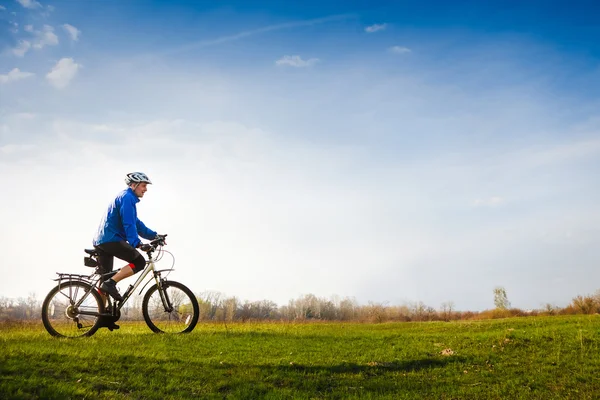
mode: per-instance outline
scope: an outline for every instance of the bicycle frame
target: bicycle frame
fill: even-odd
[[[107,308],[109,312],[101,314],[94,312],[79,311],[80,315],[101,316],[112,316],[123,307],[134,291],[139,287],[151,271],[153,274],[154,280],[160,289],[164,280],[161,275],[162,272],[174,270],[170,269],[156,270],[154,260],[151,254],[148,254],[148,259],[146,262],[146,266],[134,283],[130,285],[124,294],[122,302],[113,302],[109,295],[104,295],[108,302]],[[62,280],[78,280],[89,284],[91,288],[85,294],[78,302],[72,306],[79,308],[80,306],[90,294],[92,290],[98,290],[98,283],[100,282],[102,275],[94,273],[88,276],[77,274],[70,274],[58,273],[59,287]],[[166,292],[159,290],[160,296],[166,311],[171,312],[173,308]],[[140,295],[146,285],[152,280],[148,280],[140,291]],[[116,271],[103,275],[114,275]],[[72,298],[73,293],[69,293],[69,298]]]

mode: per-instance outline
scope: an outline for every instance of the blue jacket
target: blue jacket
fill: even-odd
[[[133,189],[129,188],[119,193],[115,199],[110,203],[107,211],[103,217],[93,242],[94,246],[109,242],[118,242],[124,240],[135,248],[140,242],[138,235],[146,239],[151,240],[156,238],[157,234],[156,232],[146,227],[137,217],[136,204],[141,200],[134,194]]]

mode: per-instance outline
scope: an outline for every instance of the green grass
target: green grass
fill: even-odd
[[[176,336],[156,335],[141,323],[121,322],[122,329],[112,332],[102,329],[91,338],[69,340],[50,337],[40,324],[14,326],[0,325],[0,399],[42,399],[106,399],[255,398],[346,399],[360,398],[429,399],[591,399],[600,397],[600,316],[595,316],[535,317],[466,322],[399,323],[371,324],[327,323],[297,324],[291,323],[249,324],[199,324],[191,334]]]

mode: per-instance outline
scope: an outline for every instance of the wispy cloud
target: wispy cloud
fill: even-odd
[[[16,1],[20,4],[25,8],[32,9],[41,8],[42,6],[42,4],[34,0],[18,0]]]
[[[46,17],[50,16],[51,13],[55,11],[55,7],[51,5],[47,5],[46,7],[46,11],[42,12],[42,16]]]
[[[49,83],[56,88],[62,89],[68,86],[71,81],[76,75],[78,71],[81,66],[74,62],[73,58],[61,58],[53,68],[46,76]]]
[[[0,6],[0,10],[4,11],[5,9],[6,11],[6,7],[1,5]]]
[[[158,55],[168,55],[192,50],[205,47],[238,40],[263,33],[294,28],[309,26],[347,19],[354,17],[350,14],[342,14],[319,18],[271,25],[256,29],[240,32],[236,34],[228,35],[212,39],[203,40],[176,47],[159,53]]]
[[[368,33],[372,33],[386,29],[387,25],[388,24],[384,23],[382,24],[374,24],[365,28],[365,31]]]
[[[315,65],[320,60],[317,58],[311,58],[307,60],[303,60],[300,56],[296,55],[291,56],[285,55],[280,59],[276,61],[276,65],[283,66],[287,65],[294,67],[309,67]]]
[[[393,46],[389,48],[388,51],[395,54],[404,54],[411,53],[412,51],[412,50],[406,47],[398,46]]]
[[[69,24],[65,24],[61,26],[67,31],[67,32],[70,36],[70,38],[74,41],[78,41],[79,36],[81,33],[81,31],[75,27]]]
[[[20,40],[15,48],[12,49],[12,53],[19,57],[23,57],[30,49],[41,49],[47,46],[54,46],[58,45],[59,41],[57,36],[54,32],[54,28],[49,25],[44,25],[42,30],[35,30],[33,26],[29,24],[24,26],[24,31],[29,33],[35,37],[30,40]]]
[[[20,69],[19,68],[15,68],[8,73],[9,74],[4,75],[0,75],[0,84],[3,84],[24,79],[29,77],[34,76],[34,74],[29,72],[20,71]]]
[[[19,57],[23,57],[31,47],[31,43],[29,41],[25,40],[20,40],[15,48],[12,49],[12,53],[17,56]]]
[[[54,28],[49,25],[44,25],[42,31],[34,31],[37,37],[33,44],[33,48],[40,49],[46,46],[56,46],[59,42],[57,35],[54,32]]]

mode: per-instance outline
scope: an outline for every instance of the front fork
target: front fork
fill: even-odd
[[[163,279],[161,275],[161,271],[153,270],[154,279],[156,283],[157,287],[165,312],[171,313],[173,309],[172,305],[165,287],[166,283],[166,279]]]
[[[165,308],[165,312],[171,313],[173,311],[173,307],[166,290],[165,283],[166,281],[159,277],[157,280],[158,291],[160,295],[164,308]]]

